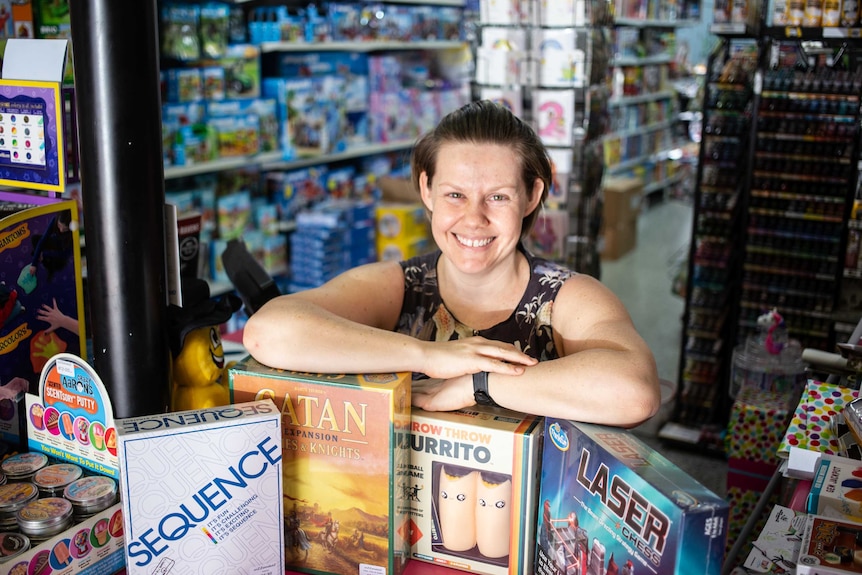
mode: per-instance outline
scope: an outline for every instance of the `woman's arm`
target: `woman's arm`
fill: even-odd
[[[493,399],[502,406],[519,411],[574,420],[629,427],[637,425],[654,415],[660,404],[660,392],[655,362],[651,351],[637,332],[624,306],[607,288],[590,276],[579,275],[566,282],[554,302],[552,321],[562,357],[528,367],[521,376],[489,374],[489,392]],[[414,405],[431,410],[449,410],[472,405],[472,376],[466,376],[443,381],[417,382],[413,395]]]
[[[404,280],[402,269],[397,262],[380,262],[351,269],[321,287],[272,299],[250,317],[244,329],[243,342],[249,353],[260,362],[271,367],[318,373],[380,373],[402,371],[418,372],[434,377],[449,378],[477,371],[485,371],[515,375],[523,372],[523,367],[536,362],[512,346],[478,337],[449,342],[426,342],[392,331],[397,324],[403,300]]]

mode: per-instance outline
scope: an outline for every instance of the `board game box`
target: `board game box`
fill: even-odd
[[[158,573],[176,575],[208,575],[228,572],[240,575],[282,575],[284,530],[281,481],[282,457],[281,413],[271,401],[263,400],[215,407],[115,420],[120,477],[120,497],[123,507],[126,567],[127,575],[152,575]]]
[[[407,442],[397,441],[397,430],[407,429],[410,419],[411,374],[407,373],[335,375],[301,373],[266,367],[249,356],[228,370],[232,402],[268,399],[274,401],[283,417],[283,469],[285,533],[285,560],[287,569],[319,575],[329,573],[341,575],[374,574],[398,575],[403,569],[409,554],[408,518],[400,501],[403,495],[399,476],[408,466],[409,448]]]
[[[616,573],[649,573],[659,575],[716,575],[720,573],[726,547],[729,507],[727,502],[709,490],[628,431],[622,429],[546,418],[543,447],[535,573],[541,575]]]
[[[862,524],[852,521],[815,515],[807,515],[796,569],[796,575],[842,575],[862,573]]]
[[[534,572],[532,566],[535,543],[535,527],[542,426],[542,418],[503,409],[477,406],[449,412],[430,412],[413,408],[410,432],[403,435],[403,439],[411,444],[410,466],[397,474],[411,520],[411,558],[452,568],[488,575],[514,575]]]

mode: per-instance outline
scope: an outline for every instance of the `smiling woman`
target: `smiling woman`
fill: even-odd
[[[452,410],[480,403],[495,404],[522,412],[630,427],[650,418],[659,407],[660,395],[655,360],[619,300],[597,280],[530,254],[521,242],[531,229],[550,186],[551,164],[541,140],[527,124],[497,104],[480,100],[453,112],[417,142],[412,155],[412,181],[429,215],[437,251],[402,262],[380,262],[354,268],[316,289],[274,298],[251,316],[244,331],[244,344],[255,359],[273,367],[321,373],[349,373],[414,372],[412,404],[430,411]]]

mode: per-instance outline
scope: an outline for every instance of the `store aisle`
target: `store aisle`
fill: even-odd
[[[676,383],[678,376],[682,331],[682,319],[685,303],[683,297],[673,293],[673,283],[680,266],[685,265],[691,233],[693,210],[690,203],[678,200],[666,200],[644,210],[639,216],[636,248],[617,260],[602,262],[601,279],[626,305],[635,325],[654,353],[660,378]],[[726,461],[712,456],[704,456],[688,450],[675,449],[656,437],[660,421],[650,421],[633,431],[662,454],[721,497],[725,496]],[[671,408],[668,404],[659,415],[660,419],[668,416]]]

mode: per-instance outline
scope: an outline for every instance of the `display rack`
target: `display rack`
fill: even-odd
[[[675,43],[675,29],[692,23],[685,20],[670,19],[670,12],[665,8],[662,19],[641,20],[630,18],[618,18],[615,22],[614,56],[611,66],[610,131],[603,140],[608,176],[624,175],[638,177],[644,184],[643,197],[648,202],[660,199],[668,188],[682,180],[682,172],[676,169],[680,143],[675,128],[678,118],[678,97],[672,85]]]
[[[660,437],[722,450],[721,439],[730,403],[729,385],[733,348],[758,330],[757,318],[770,309],[777,309],[784,318],[789,335],[804,347],[833,352],[840,323],[857,323],[838,311],[843,281],[847,276],[847,241],[859,173],[860,82],[851,43],[830,29],[765,28],[756,36],[749,28],[716,27],[723,43],[709,63],[709,80],[704,99],[704,131],[697,182],[679,377],[682,390],[671,422],[660,431]],[[746,53],[744,66],[728,67],[727,53]]]
[[[598,277],[600,264],[597,243],[601,217],[600,186],[603,170],[600,139],[607,126],[607,81],[610,14],[604,2],[578,2],[571,0],[553,3],[535,1],[522,4],[481,2],[477,27],[474,97],[500,102],[532,125],[548,149],[555,167],[555,180],[543,213],[530,240],[530,248],[541,256],[564,262],[575,270]]]

